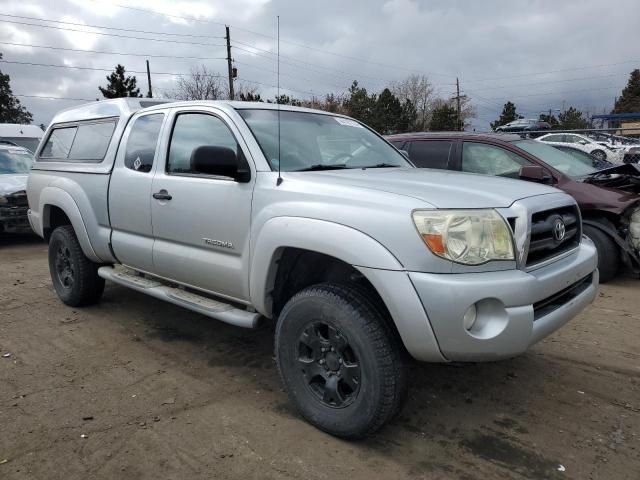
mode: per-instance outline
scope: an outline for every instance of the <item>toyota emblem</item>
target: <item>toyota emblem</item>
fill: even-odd
[[[564,221],[559,218],[555,220],[553,228],[553,234],[556,241],[561,242],[565,237],[566,229]]]

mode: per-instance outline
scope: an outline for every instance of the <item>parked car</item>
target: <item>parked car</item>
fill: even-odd
[[[49,243],[49,265],[54,288],[62,302],[74,307],[97,302],[107,280],[234,325],[253,328],[265,317],[277,320],[274,357],[293,404],[309,422],[334,435],[350,438],[366,436],[391,419],[399,410],[409,380],[402,352],[429,362],[494,360],[517,355],[564,324],[595,298],[598,281],[596,251],[592,242],[582,238],[578,207],[572,197],[548,186],[505,179],[415,169],[402,154],[364,125],[347,117],[310,109],[251,102],[203,101],[161,104],[143,109],[145,99],[122,99],[95,103],[60,112],[53,120],[40,147],[28,183],[30,222]]]
[[[521,132],[532,131],[547,130],[551,129],[551,125],[544,121],[533,119],[519,119],[514,121],[498,127],[494,130],[497,132]]]
[[[44,134],[43,130],[39,127],[34,125],[12,124],[7,123],[3,124],[0,124],[0,141],[4,140],[28,149],[30,151],[34,153],[38,145]]]
[[[539,137],[535,140],[555,145],[565,145],[574,147],[592,155],[601,160],[606,160],[618,164],[622,164],[622,155],[605,144],[600,143],[584,135],[569,133],[551,133]]]
[[[23,147],[0,144],[0,235],[4,233],[27,233],[32,231],[27,218],[28,205],[26,191],[27,175],[33,161],[33,155],[30,151]]]
[[[622,165],[601,169],[560,151],[548,144],[535,140],[523,139],[519,136],[492,133],[478,134],[463,132],[434,132],[406,134],[387,137],[397,148],[407,150],[412,162],[418,167],[446,169],[481,174],[517,178],[550,184],[572,195],[579,204],[583,223],[583,231],[597,246],[599,258],[600,281],[605,282],[617,275],[621,261],[635,272],[640,274],[640,181],[639,169],[634,165]]]
[[[636,164],[640,163],[640,147],[632,147],[627,150],[624,155],[623,159],[623,163],[628,164],[628,163],[632,163]]]
[[[570,155],[586,164],[599,170],[615,166],[616,165],[606,160],[601,160],[594,156],[584,151],[579,149],[572,146],[564,145],[552,145],[553,147]]]

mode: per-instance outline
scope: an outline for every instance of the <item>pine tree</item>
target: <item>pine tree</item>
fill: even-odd
[[[495,122],[491,122],[490,126],[494,130],[498,127],[504,125],[522,117],[516,113],[516,105],[509,101],[504,104],[502,112],[499,118]]]
[[[640,69],[634,69],[631,73],[626,87],[622,91],[622,93],[615,103],[613,113],[633,113],[640,112]]]
[[[457,129],[457,123],[456,118],[457,114],[456,109],[445,102],[440,103],[442,104],[433,109],[431,119],[429,126],[429,130],[436,131],[453,131]]]
[[[10,76],[7,74],[3,74],[0,70],[0,123],[7,123],[30,124],[32,120],[32,115],[25,107],[21,105],[19,100],[14,96],[10,84]],[[2,59],[2,55],[0,52],[0,59]]]
[[[558,119],[560,124],[560,128],[564,130],[577,129],[585,129],[589,127],[589,121],[583,117],[583,113],[572,106],[568,109],[563,112],[559,114]]]
[[[113,73],[106,77],[108,83],[106,87],[98,87],[102,94],[106,98],[137,97],[142,97],[140,90],[137,86],[137,81],[135,76],[125,76],[125,66],[118,64]]]

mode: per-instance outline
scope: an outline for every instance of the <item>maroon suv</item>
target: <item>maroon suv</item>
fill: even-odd
[[[596,245],[599,256],[600,281],[605,282],[615,276],[621,263],[626,264],[634,273],[640,273],[640,167],[634,164],[628,164],[599,169],[591,164],[544,143],[510,134],[455,132],[428,132],[393,135],[385,138],[398,148],[406,152],[414,165],[420,168],[446,169],[476,174],[497,175],[550,184],[572,195],[580,206],[583,223],[583,231]]]

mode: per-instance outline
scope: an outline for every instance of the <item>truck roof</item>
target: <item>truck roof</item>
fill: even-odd
[[[137,98],[131,97],[129,98],[121,98],[98,101],[68,108],[57,113],[54,117],[51,123],[55,124],[74,121],[72,122],[94,119],[129,116],[140,109],[170,102],[174,100],[162,99]]]
[[[117,117],[123,118],[130,116],[137,111],[142,109],[149,110],[164,108],[170,103],[174,106],[210,105],[232,110],[253,109],[260,109],[304,112],[331,115],[341,115],[308,108],[288,105],[262,102],[251,102],[224,100],[203,100],[181,101],[170,99],[154,99],[129,97],[116,99],[102,100],[68,108],[57,113],[51,123],[52,125],[62,123]]]

